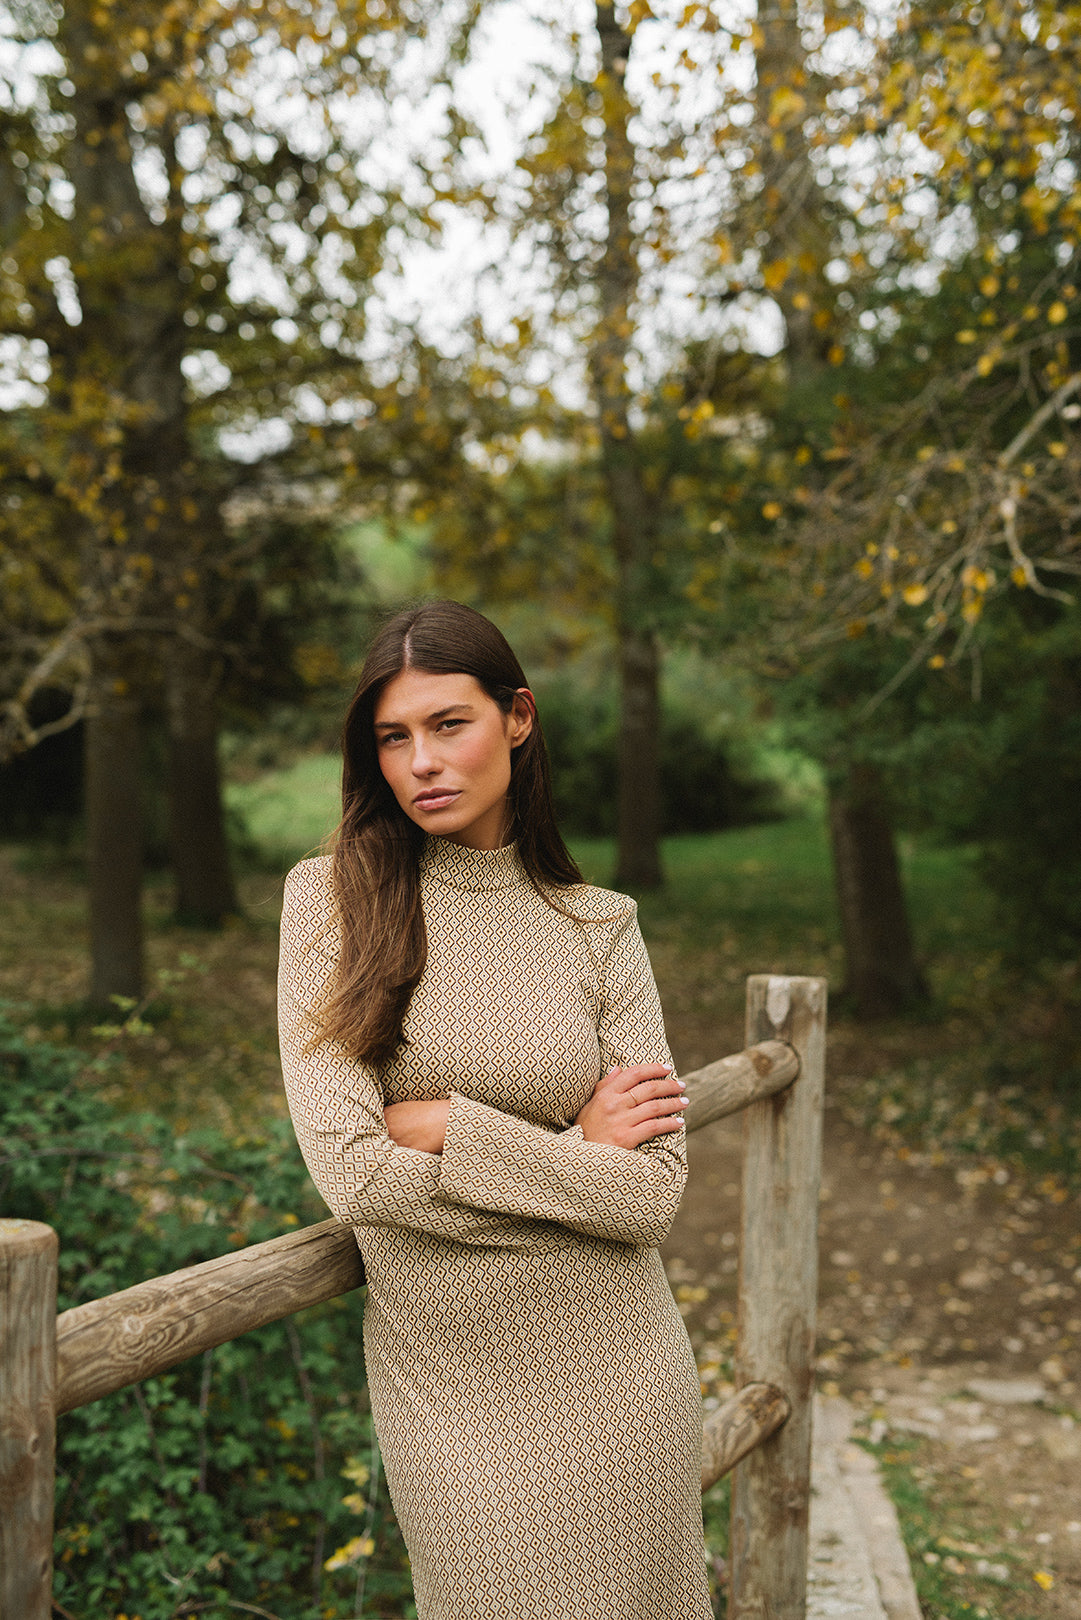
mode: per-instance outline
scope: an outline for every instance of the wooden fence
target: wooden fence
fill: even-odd
[[[756,975],[747,981],[747,1049],[687,1076],[689,1131],[742,1109],[745,1113],[736,1377],[737,1393],[705,1423],[702,1470],[703,1492],[734,1467],[728,1620],[805,1620],[811,1408],[817,1279],[817,1218],[824,1077],[826,986],[821,979]],[[247,1332],[363,1285],[363,1267],[351,1230],[332,1220],[163,1276],[57,1315],[57,1234],[43,1223],[0,1218],[0,1620],[50,1620],[56,1417]]]

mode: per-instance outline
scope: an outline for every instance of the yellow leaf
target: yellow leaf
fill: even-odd
[[[1056,300],[1050,306],[1047,312],[1048,322],[1054,325],[1060,324],[1066,320],[1068,315],[1067,305],[1061,300]]]
[[[944,667],[946,660],[942,654],[934,654],[928,660],[928,666],[933,669],[937,670]]]
[[[374,1550],[374,1542],[371,1537],[359,1536],[353,1538],[335,1551],[333,1555],[325,1561],[324,1568],[331,1571],[346,1567],[370,1556]]]
[[[976,341],[978,334],[974,329],[966,328],[958,331],[956,335],[956,339],[959,343],[966,344],[970,344]]]
[[[1028,583],[1028,577],[1024,567],[1018,564],[1011,571],[1010,577],[1013,584],[1022,588],[1027,587]]]
[[[791,261],[787,259],[779,259],[765,266],[762,273],[764,285],[768,291],[776,291],[784,284],[791,268]]]
[[[903,588],[902,593],[903,600],[910,606],[920,606],[927,600],[929,592],[926,586],[921,583],[914,583]]]
[[[828,361],[831,365],[836,366],[842,364],[845,358],[845,353],[844,349],[840,344],[834,343],[828,351],[827,356]]]
[[[762,515],[769,520],[776,520],[782,515],[783,509],[782,505],[778,502],[774,501],[769,501],[762,506]]]
[[[1059,460],[1067,454],[1067,447],[1065,443],[1061,441],[1051,441],[1048,445],[1048,451],[1051,456]]]
[[[1033,1578],[1035,1582],[1042,1590],[1047,1591],[1051,1590],[1054,1585],[1054,1576],[1048,1572],[1042,1570],[1034,1572]]]
[[[871,577],[874,571],[873,564],[870,559],[865,557],[860,559],[855,565],[855,571],[859,577],[866,579]]]

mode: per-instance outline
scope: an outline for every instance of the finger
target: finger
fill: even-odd
[[[671,1076],[672,1070],[669,1066],[660,1064],[634,1066],[615,1072],[615,1083],[618,1090],[625,1091],[633,1089],[641,1083]]]
[[[644,1100],[633,1109],[632,1114],[633,1122],[637,1123],[654,1119],[681,1115],[688,1106],[688,1101],[684,1096],[662,1097]]]
[[[662,1079],[639,1082],[632,1090],[631,1094],[637,1103],[661,1097],[676,1098],[685,1091],[685,1082],[672,1074]]]
[[[667,1134],[673,1134],[683,1128],[684,1122],[682,1116],[677,1118],[670,1116],[636,1123],[629,1131],[629,1138],[636,1147],[645,1142]]]

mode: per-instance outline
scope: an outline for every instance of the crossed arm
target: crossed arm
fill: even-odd
[[[646,1064],[611,1071],[598,1082],[591,1097],[575,1119],[585,1141],[631,1150],[654,1138],[680,1130],[683,1109],[687,1106],[683,1085],[664,1064]],[[447,1101],[409,1101],[390,1105],[383,1110],[388,1134],[398,1146],[434,1154],[442,1154],[451,1102]]]
[[[671,1224],[686,1175],[682,1088],[663,1061],[625,1066],[629,1051],[666,1056],[659,1004],[632,909],[618,925],[601,979],[602,1010],[598,1026],[601,1060],[610,1067],[571,1126],[555,1131],[456,1093],[442,1101],[384,1106],[376,1075],[332,1043],[310,1044],[315,1027],[310,1009],[322,1001],[335,966],[335,931],[329,884],[318,862],[305,862],[289,876],[283,917],[279,996],[283,1073],[297,1137],[313,1180],[334,1214],[353,1225],[404,1227],[474,1246],[538,1249],[561,1243],[571,1233],[649,1247],[659,1244]]]

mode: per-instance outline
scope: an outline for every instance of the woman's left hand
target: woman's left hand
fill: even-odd
[[[611,1071],[598,1082],[591,1098],[575,1118],[586,1141],[632,1149],[665,1134],[680,1130],[683,1125],[683,1111],[687,1106],[684,1085],[665,1064],[647,1064]]]
[[[442,1154],[450,1105],[448,1100],[410,1101],[388,1105],[383,1111],[389,1136],[396,1145],[433,1154]]]

